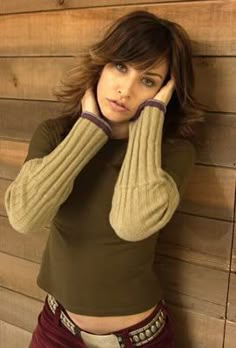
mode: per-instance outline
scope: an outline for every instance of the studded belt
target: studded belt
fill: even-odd
[[[156,338],[162,331],[165,325],[166,321],[166,315],[163,310],[160,309],[155,316],[151,319],[149,323],[142,327],[128,332],[129,338],[132,343],[133,347],[140,347]],[[60,321],[64,327],[68,330],[74,335],[78,335],[80,338],[84,336],[80,334],[85,332],[77,326],[68,316],[65,311],[61,308],[59,313]],[[52,313],[55,314],[57,307],[60,305],[52,295],[48,294],[47,298],[47,302]],[[125,348],[125,344],[123,342],[122,334],[118,333],[114,334],[117,338],[118,345],[121,348]],[[92,336],[96,337],[96,334]]]

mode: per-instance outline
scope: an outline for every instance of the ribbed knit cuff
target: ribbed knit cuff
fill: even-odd
[[[156,107],[162,111],[165,114],[167,110],[166,108],[166,104],[163,102],[159,100],[153,98],[149,98],[151,99],[148,99],[141,104],[140,105],[137,110],[134,116],[130,119],[131,122],[137,120],[139,118],[140,114],[146,106],[149,106]]]
[[[85,118],[96,124],[99,127],[106,133],[108,137],[111,137],[112,131],[112,130],[109,124],[105,120],[100,117],[90,112],[86,111],[81,114],[82,119],[83,118]]]

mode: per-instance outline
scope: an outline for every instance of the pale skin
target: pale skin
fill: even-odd
[[[117,139],[128,138],[129,132],[129,123],[136,111],[139,105],[146,100],[152,98],[159,100],[167,105],[171,98],[175,87],[174,79],[172,75],[169,81],[163,87],[162,85],[168,72],[168,66],[165,61],[158,64],[150,70],[142,71],[138,71],[131,66],[126,64],[115,65],[108,63],[103,69],[97,87],[97,101],[95,98],[92,88],[88,89],[82,99],[82,111],[86,111],[94,113],[98,118],[101,110],[102,115],[110,125],[112,129],[112,137]],[[67,312],[71,319],[82,329],[95,334],[104,334],[116,331],[135,324],[145,319],[151,314],[155,306],[143,312],[132,315],[109,317],[95,317],[76,314],[68,311]],[[110,100],[114,100],[125,105],[125,108],[117,109]]]

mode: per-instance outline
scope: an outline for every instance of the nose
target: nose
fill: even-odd
[[[128,78],[127,79],[123,79],[120,82],[118,89],[118,94],[120,98],[129,98],[131,97],[133,92],[134,92],[134,79]]]

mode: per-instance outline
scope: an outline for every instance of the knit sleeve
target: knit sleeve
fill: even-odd
[[[163,152],[167,157],[170,152],[170,158],[162,161],[162,135],[164,120],[164,112],[160,102],[152,100],[152,103],[148,103],[142,111],[138,120],[129,124],[129,137],[127,149],[125,156],[114,190],[111,209],[109,216],[109,220],[111,225],[119,237],[128,241],[139,241],[148,237],[157,232],[167,224],[173,215],[179,204],[181,195],[185,187],[193,166],[195,157],[194,150],[190,142],[186,141],[183,143],[177,141],[176,148],[174,143],[168,146],[170,148]]]
[[[75,178],[90,160],[106,142],[111,133],[111,129],[108,123],[92,114],[88,113],[84,113],[76,122],[69,133],[59,145],[52,150],[52,144],[50,144],[50,135],[45,124],[40,125],[35,132],[32,138],[29,147],[29,151],[26,160],[16,178],[7,189],[5,196],[5,205],[10,224],[17,231],[23,233],[27,233],[35,231],[49,224],[57,212],[60,206],[67,198],[72,191]]]

